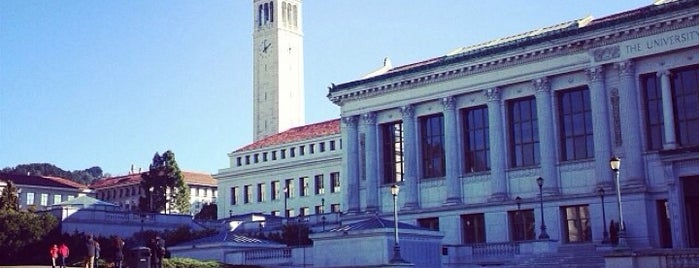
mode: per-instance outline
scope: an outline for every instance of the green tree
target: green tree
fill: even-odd
[[[172,210],[181,213],[188,213],[190,208],[189,199],[189,188],[184,181],[183,176],[176,162],[174,153],[168,150],[161,155],[156,152],[154,156],[148,172],[142,173],[142,178],[141,187],[146,194],[145,196],[140,196],[140,211],[164,211],[168,206]]]
[[[0,245],[0,260],[8,260],[12,257],[24,251],[33,249],[27,249],[26,247],[40,241],[58,225],[58,221],[53,215],[46,213],[41,213],[37,214],[26,211],[6,210],[0,210]]]
[[[194,219],[201,220],[216,220],[217,218],[217,205],[215,204],[204,204],[202,208],[194,217]]]
[[[6,185],[7,186],[3,188],[0,194],[0,210],[12,210],[16,211],[19,210],[19,206],[18,189],[14,184],[12,180],[5,180]]]

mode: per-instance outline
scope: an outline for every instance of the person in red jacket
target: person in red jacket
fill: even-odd
[[[53,244],[50,248],[49,252],[52,262],[52,268],[56,268],[56,260],[58,257],[58,251],[59,253],[58,246],[55,244]]]
[[[59,256],[61,260],[61,264],[60,266],[61,268],[65,268],[66,266],[66,260],[69,256],[69,250],[68,246],[64,243],[61,243],[61,244],[58,249]]]

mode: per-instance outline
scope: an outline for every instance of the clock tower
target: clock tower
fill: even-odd
[[[303,44],[301,0],[253,0],[253,16],[254,20],[253,31],[253,68],[253,115],[254,141],[305,124],[304,113]]]

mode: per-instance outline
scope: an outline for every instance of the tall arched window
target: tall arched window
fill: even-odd
[[[294,5],[293,8],[293,26],[298,26],[297,21],[298,16],[298,12],[297,5]]]
[[[259,5],[258,12],[258,26],[261,26],[262,25],[263,17],[263,6],[261,5]]]
[[[268,20],[269,22],[269,5],[270,4],[266,3],[264,5],[264,18],[265,24]]]
[[[269,3],[270,20],[270,22],[273,22],[274,20],[274,6],[273,1]]]

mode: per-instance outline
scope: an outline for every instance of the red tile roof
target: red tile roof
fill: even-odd
[[[240,152],[282,144],[306,140],[338,134],[340,133],[340,119],[333,119],[323,122],[296,127],[264,138],[234,151],[235,152]]]
[[[10,174],[0,174],[0,180],[11,180],[17,185],[29,185],[36,186],[55,187],[68,188],[81,189],[85,189],[89,187],[87,186],[67,179],[55,177],[43,176],[26,175]]]
[[[141,175],[146,172],[142,172],[140,173],[132,173],[132,174],[115,177],[107,178],[95,181],[90,185],[90,188],[97,189],[107,188],[112,187],[118,185],[130,185],[140,183],[142,179]],[[199,185],[203,185],[216,186],[217,182],[210,174],[185,171],[181,171],[185,182],[189,185],[194,184]]]

